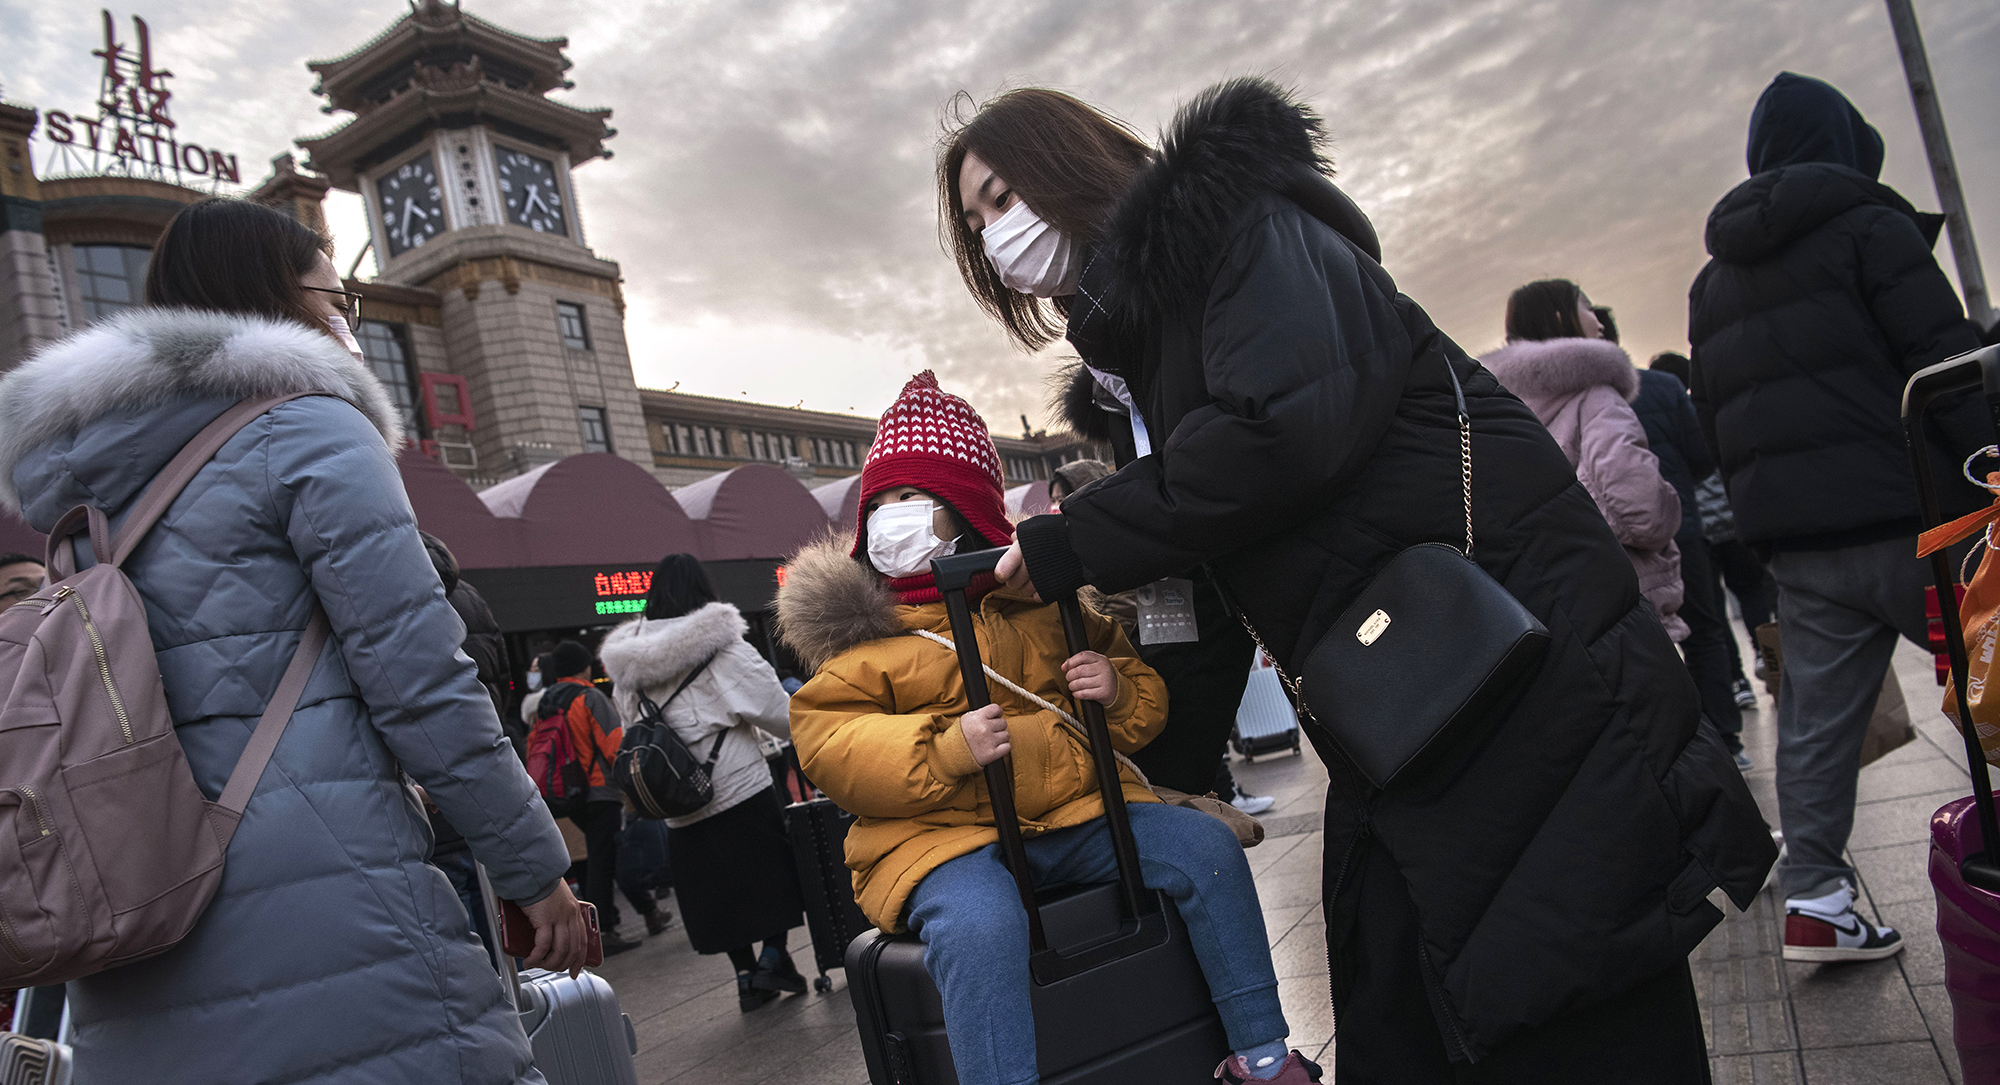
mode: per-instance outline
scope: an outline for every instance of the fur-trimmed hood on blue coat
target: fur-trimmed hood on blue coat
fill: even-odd
[[[231,842],[219,893],[188,938],[166,954],[70,983],[78,1083],[226,1085],[370,1083],[540,1085],[517,1017],[448,880],[427,861],[433,844],[425,815],[404,785],[404,773],[424,787],[509,899],[534,901],[550,891],[570,863],[558,830],[500,730],[493,704],[459,645],[465,632],[424,549],[391,452],[401,437],[396,415],[376,378],[328,336],[293,324],[218,314],[140,308],[51,346],[0,380],[0,497],[43,531],[77,503],[98,506],[117,523],[137,494],[187,440],[239,399],[293,392],[326,393],[281,404],[234,436],[188,486],[123,566],[143,598],[171,715],[199,787],[218,796],[299,641],[315,600],[324,606],[334,632]]]

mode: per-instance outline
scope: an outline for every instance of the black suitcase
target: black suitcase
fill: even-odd
[[[1214,1067],[1229,1054],[1225,1032],[1176,907],[1163,894],[1144,888],[1101,705],[1080,701],[1121,879],[1112,885],[1048,888],[1038,894],[1025,880],[1025,853],[1012,802],[1011,759],[988,765],[985,777],[999,831],[1001,853],[1015,875],[1030,922],[1032,1003],[1037,1026],[1037,1052],[1043,1085],[1195,1085],[1212,1082]],[[847,951],[846,967],[870,1080],[876,1085],[957,1085],[946,1037],[941,999],[923,963],[923,945],[915,936],[870,930],[857,937]],[[969,702],[975,710],[991,701],[964,592],[974,575],[992,570],[1002,551],[994,550],[934,560],[935,581],[947,604]],[[1080,609],[1073,598],[1058,601],[1071,651],[1087,646]]]
[[[855,902],[851,873],[844,861],[844,842],[854,818],[827,798],[791,804],[785,811],[818,975],[813,988],[822,993],[831,990],[830,969],[843,966],[846,947],[858,934],[873,929]]]

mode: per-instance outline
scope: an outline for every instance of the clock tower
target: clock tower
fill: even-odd
[[[652,469],[653,457],[625,343],[620,268],[587,248],[571,180],[572,169],[609,153],[609,109],[580,109],[545,97],[552,90],[569,88],[565,39],[531,37],[501,28],[440,0],[413,0],[409,14],[346,57],[309,63],[328,113],[349,112],[353,118],[328,133],[300,140],[311,167],[364,200],[379,276],[361,288],[364,322],[370,311],[434,314],[435,331],[412,326],[401,340],[378,334],[383,352],[426,355],[424,370],[444,369],[445,386],[429,371],[412,378],[410,411],[426,434],[447,445],[446,463],[476,479],[501,479],[556,458],[581,452],[610,452]]]

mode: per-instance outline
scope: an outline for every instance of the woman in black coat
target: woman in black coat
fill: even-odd
[[[1116,592],[1205,566],[1289,673],[1378,569],[1411,544],[1464,540],[1458,431],[1448,366],[1464,387],[1472,416],[1476,559],[1546,624],[1554,640],[1534,680],[1484,733],[1382,791],[1371,789],[1315,724],[1305,725],[1329,770],[1323,887],[1337,1020],[1336,1073],[1340,1082],[1706,1081],[1708,1061],[1685,957],[1718,921],[1724,894],[1742,908],[1757,894],[1776,849],[1715,730],[1703,726],[1690,679],[1611,531],[1541,423],[1395,289],[1366,218],[1328,181],[1318,117],[1268,83],[1242,79],[1209,89],[1183,109],[1156,153],[1090,106],[1051,91],[1017,90],[986,105],[946,146],[939,177],[947,231],[969,290],[1027,348],[1065,336],[1086,365],[1069,403],[1105,405],[1112,437],[1136,454],[1119,472],[1066,498],[1062,515],[1028,519],[1001,572],[1051,595],[1085,584]]]

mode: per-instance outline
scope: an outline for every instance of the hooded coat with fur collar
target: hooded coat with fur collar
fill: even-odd
[[[218,796],[299,641],[315,599],[325,606],[334,633],[230,844],[219,892],[190,935],[166,954],[70,983],[79,1085],[90,1083],[540,1083],[515,1013],[449,882],[428,860],[433,839],[401,773],[419,782],[487,868],[501,896],[531,902],[549,893],[570,863],[559,832],[503,734],[472,661],[456,649],[465,634],[420,539],[390,449],[401,442],[397,415],[374,376],[328,336],[289,323],[210,313],[139,308],[102,322],[43,351],[0,380],[0,497],[42,531],[75,505],[93,504],[118,524],[135,497],[187,440],[239,399],[295,392],[329,393],[285,403],[243,428],[195,477],[123,566],[143,599],[176,732],[203,793]]]
[[[638,702],[639,691],[663,710],[663,718],[699,760],[706,762],[713,750],[717,759],[711,774],[714,796],[708,805],[684,817],[665,819],[669,828],[681,828],[726,811],[773,784],[756,731],[760,729],[789,738],[789,700],[772,666],[744,639],[748,626],[735,606],[714,601],[677,618],[658,620],[638,618],[618,626],[603,641],[598,654],[615,686],[615,704],[623,720],[640,721],[644,715]],[[705,668],[683,690],[680,683],[705,662]]]
[[[1034,582],[1056,591],[1083,581],[1116,592],[1205,565],[1291,673],[1348,604],[1394,555],[1417,542],[1464,543],[1458,424],[1449,368],[1463,387],[1472,426],[1475,560],[1538,616],[1554,637],[1536,677],[1479,741],[1456,746],[1388,792],[1373,792],[1316,725],[1306,726],[1330,772],[1323,872],[1341,1065],[1386,1081],[1453,1081],[1445,1066],[1560,1035],[1560,1018],[1615,1002],[1644,981],[1676,970],[1722,915],[1706,897],[1719,885],[1742,907],[1752,902],[1776,853],[1756,807],[1714,728],[1703,726],[1694,686],[1603,515],[1540,419],[1435,327],[1378,262],[1372,234],[1325,177],[1318,118],[1268,83],[1244,79],[1206,91],[1185,108],[1114,213],[1070,311],[1069,340],[1089,364],[1128,380],[1155,451],[1065,499],[1062,515],[1026,520],[1020,535]],[[1097,407],[1093,388],[1071,390],[1086,428],[1117,437],[1123,420]],[[1663,1025],[1632,1014],[1630,1040],[1663,1035]],[[1415,1068],[1401,1052],[1436,1051],[1437,1070]],[[1624,1062],[1595,1079],[1628,1079]]]
[[[1621,346],[1602,339],[1560,338],[1549,341],[1516,341],[1479,359],[1505,387],[1523,400],[1547,426],[1631,560],[1644,595],[1651,601],[1676,643],[1687,638],[1688,626],[1677,614],[1683,599],[1679,549],[1673,539],[1683,521],[1679,496],[1663,476],[1631,400],[1639,393],[1639,374]]]
[[[846,857],[863,914],[884,930],[901,930],[908,897],[931,870],[998,840],[986,784],[957,720],[970,709],[954,651],[913,631],[953,637],[944,604],[899,605],[873,570],[849,556],[851,536],[813,544],[790,561],[777,601],[781,637],[816,674],[791,699],[792,733],[805,774],[843,809],[858,815],[846,840]],[[991,692],[1008,716],[1017,813],[1025,837],[1088,822],[1104,812],[1087,744],[1053,714],[993,682]],[[1001,590],[988,593],[972,612],[982,656],[989,667],[1046,700],[1075,714],[1060,667],[1069,656],[1055,607]],[[1117,623],[1085,610],[1091,648],[1109,658],[1121,676],[1118,695],[1104,711],[1115,749],[1129,755],[1155,736],[1167,717],[1165,684],[1139,660]],[[1119,767],[1127,803],[1159,801],[1130,767]]]

